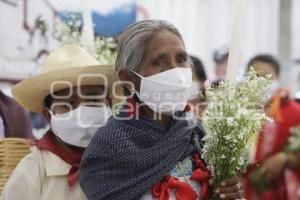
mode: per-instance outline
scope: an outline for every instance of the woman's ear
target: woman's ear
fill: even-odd
[[[121,69],[117,71],[118,78],[122,83],[123,87],[129,91],[133,91],[134,93],[137,84],[136,83],[133,77],[128,70],[122,69]]]
[[[42,112],[42,114],[47,121],[49,124],[51,120],[51,115],[49,111],[47,111],[49,110],[45,108]]]

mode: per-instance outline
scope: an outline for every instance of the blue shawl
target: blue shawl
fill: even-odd
[[[111,117],[106,126],[99,129],[85,152],[81,163],[80,172],[80,183],[83,190],[89,200],[133,200],[140,199],[147,191],[151,190],[153,185],[165,177],[177,163],[193,153],[196,149],[194,138],[196,134],[198,143],[204,135],[203,129],[199,123],[195,118],[188,120],[172,120],[172,125],[168,130],[156,121],[140,116],[139,119],[121,120],[116,117]],[[185,113],[182,113],[186,117]]]

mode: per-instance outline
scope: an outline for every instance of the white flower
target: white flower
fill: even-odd
[[[240,116],[245,116],[249,113],[247,109],[243,108],[241,108],[240,110],[239,108],[237,115]]]
[[[100,62],[98,63],[105,64],[110,64],[114,63],[116,56],[116,52],[110,50],[115,47],[116,47],[116,43],[114,39],[112,38],[107,38],[99,36],[95,36],[94,47],[96,48],[91,49],[87,48],[81,44],[81,31],[80,33],[79,28],[81,25],[81,19],[73,14],[68,14],[67,18],[68,18],[67,22],[65,23],[59,20],[57,20],[56,19],[54,29],[55,27],[54,34],[55,38],[63,45],[70,44],[77,44],[83,47],[84,48]]]
[[[240,157],[238,165],[239,164],[241,167],[244,163],[244,158],[242,157]]]
[[[244,81],[230,87],[230,90],[235,90],[234,95],[229,99],[226,92],[230,85],[226,82],[221,82],[218,88],[208,88],[206,92],[209,102],[203,121],[204,126],[208,132],[204,139],[204,146],[203,157],[208,164],[214,167],[215,175],[214,177],[215,181],[221,180],[229,174],[236,174],[245,169],[249,159],[243,157],[248,148],[250,150],[250,141],[246,141],[248,140],[258,133],[262,123],[264,123],[267,119],[262,109],[262,106],[257,106],[260,101],[260,97],[265,88],[272,83],[270,79],[263,77],[258,77],[254,71],[250,70],[249,74],[245,77]]]
[[[238,139],[241,140],[244,138],[244,135],[241,131],[239,135],[238,133]]]
[[[234,121],[233,117],[228,117],[227,120],[227,124],[230,126],[234,126]]]
[[[229,141],[230,139],[231,141],[231,135],[226,135],[224,136],[225,140]]]

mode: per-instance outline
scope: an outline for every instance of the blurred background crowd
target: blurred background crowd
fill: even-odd
[[[166,0],[162,1],[152,0],[69,0],[0,0],[0,82],[1,98],[9,98],[3,95],[11,96],[10,89],[12,85],[37,73],[43,60],[48,53],[62,44],[84,42],[86,47],[97,49],[95,55],[101,63],[113,63],[118,35],[130,24],[136,21],[147,19],[161,19],[166,20],[178,27],[182,34],[188,51],[204,69],[200,74],[202,81],[217,82],[224,79],[227,64],[233,18],[232,14],[233,6],[233,0]],[[265,54],[272,55],[281,65],[280,75],[277,76],[282,86],[289,88],[292,98],[300,98],[300,93],[297,93],[300,87],[300,0],[248,0],[245,16],[240,53],[240,60],[239,77],[242,77],[250,59],[259,54]],[[34,113],[30,113],[32,124],[38,136],[38,130],[45,127],[46,123]],[[91,40],[95,40],[95,36],[97,43],[89,46]],[[5,113],[5,106],[1,106],[1,114]],[[84,20],[86,21],[85,26],[82,25]]]
[[[118,36],[131,24],[140,20],[153,19],[160,19],[165,20],[176,26],[182,34],[188,52],[194,64],[193,83],[193,90],[197,91],[202,90],[208,85],[217,85],[225,79],[228,60],[233,18],[233,0],[111,0],[0,0],[0,139],[8,137],[40,138],[49,127],[46,121],[40,114],[27,111],[13,100],[10,87],[23,80],[29,78],[40,72],[42,63],[47,55],[56,48],[66,44],[78,44],[82,46],[102,64],[115,64]],[[278,107],[293,99],[300,102],[300,0],[247,0],[243,25],[242,39],[239,51],[239,61],[238,80],[242,79],[251,66],[265,74],[272,74],[273,84],[268,93],[273,98],[270,108],[277,103],[276,96],[281,103]],[[289,128],[298,125],[300,121],[295,121],[295,124],[289,124],[291,115],[294,120],[299,114],[298,110],[291,107],[289,111],[282,109],[280,120],[275,112],[272,116],[280,129],[277,136],[273,134],[274,142],[270,143],[267,137],[263,137],[257,148],[255,160],[263,160],[266,154],[278,155],[284,145],[282,141],[288,141]],[[274,177],[273,169],[282,170],[285,166],[279,165],[280,157],[274,157],[274,159],[267,162],[264,167]],[[205,99],[191,97],[190,102],[194,104],[203,103],[203,107],[197,114],[201,115],[206,106]],[[261,134],[268,128],[263,127]],[[299,137],[293,140],[299,142]],[[278,165],[272,165],[276,161]],[[273,150],[268,151],[266,147]]]

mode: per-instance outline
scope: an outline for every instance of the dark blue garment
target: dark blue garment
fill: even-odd
[[[157,122],[141,116],[139,119],[121,120],[111,117],[106,126],[99,129],[96,134],[91,143],[86,150],[81,163],[80,172],[80,183],[83,190],[89,200],[136,200],[141,198],[156,183],[165,177],[178,162],[185,158],[195,151],[194,139],[194,135],[201,139],[205,133],[197,120],[173,120],[172,125],[168,130]]]

